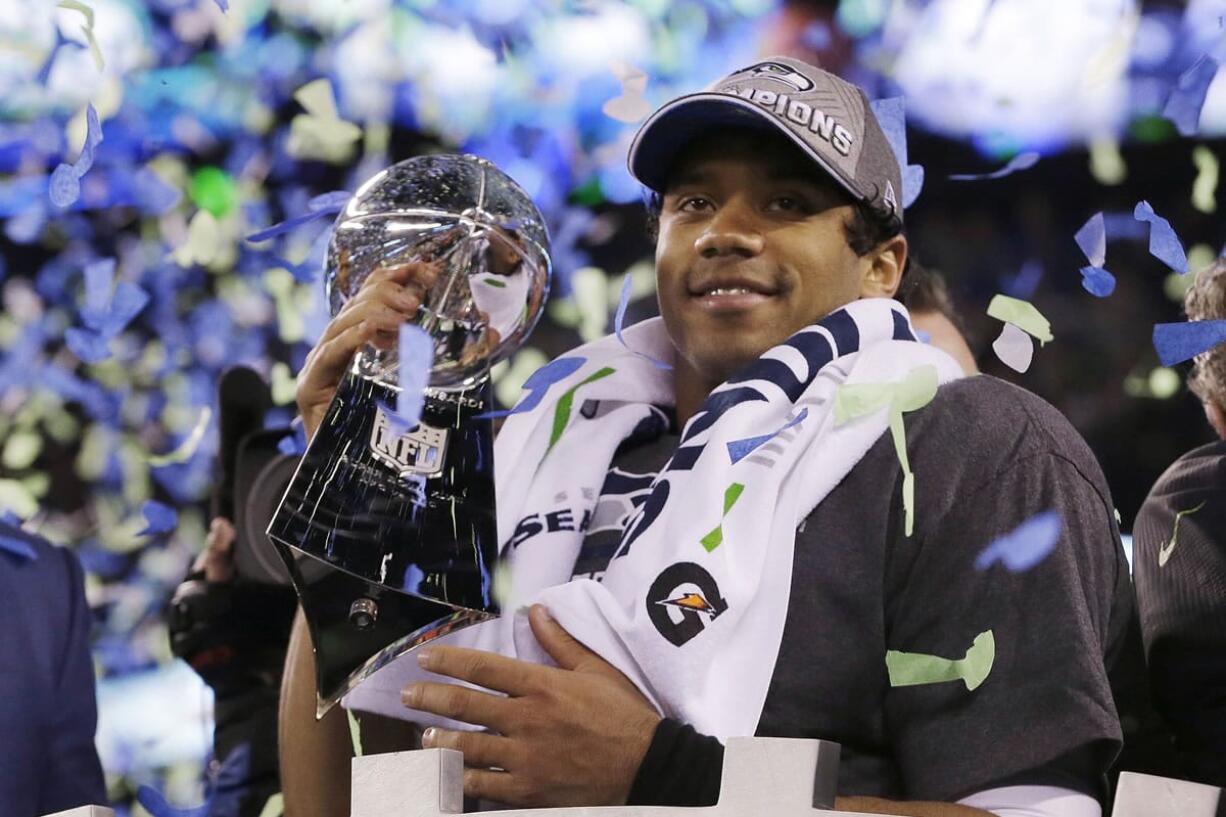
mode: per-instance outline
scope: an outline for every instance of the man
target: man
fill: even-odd
[[[570,582],[542,590],[528,620],[548,667],[491,653],[433,644],[417,656],[427,671],[507,694],[493,695],[444,683],[413,683],[403,693],[413,717],[447,718],[489,728],[489,734],[432,727],[422,744],[463,750],[466,794],[519,806],[712,803],[717,796],[724,734],[824,738],[842,743],[838,810],[911,815],[1100,815],[1101,778],[1119,749],[1120,730],[1105,672],[1131,614],[1127,569],[1102,474],[1084,443],[1056,411],[1029,393],[992,378],[954,379],[955,361],[916,340],[903,311],[893,300],[907,265],[898,165],[860,90],[803,62],[775,57],[735,73],[707,92],[672,101],[644,123],[631,150],[630,171],[652,191],[660,320],[630,327],[626,344],[672,363],[667,375],[622,351],[615,372],[597,384],[587,372],[618,347],[608,338],[577,350],[587,378],[564,392],[582,411],[561,413],[544,454],[530,414],[511,416],[499,436],[498,467],[540,469],[577,484],[587,468],[606,473],[595,514],[583,524]],[[368,340],[387,347],[420,298],[412,267],[378,272],[328,328],[300,377],[298,404],[312,434],[353,351]],[[986,545],[1044,510],[1058,510],[1063,528],[1051,555],[1026,572],[974,567]],[[891,387],[890,411],[871,412],[873,436],[859,440],[831,406],[853,413],[855,401],[841,385],[859,385],[860,400]],[[684,500],[704,478],[723,495],[724,521],[700,539],[661,535],[707,518],[709,503]],[[287,806],[309,803],[312,777],[335,771],[282,759]],[[963,681],[903,677],[916,654],[962,660]],[[658,551],[679,554],[645,593],[628,578]],[[503,552],[516,569],[545,534],[521,536],[524,516]],[[317,726],[298,717],[283,740],[315,754]],[[286,695],[306,712],[310,673],[287,669]],[[530,476],[499,488],[500,510],[544,479]],[[597,623],[577,639],[558,623],[580,607]],[[907,405],[904,460],[884,421]],[[877,383],[856,375],[866,361],[893,374]],[[625,369],[652,383],[639,400]],[[923,377],[925,367],[935,396],[922,408]],[[765,512],[761,517],[736,512],[738,500]],[[750,574],[765,592],[739,593]],[[530,641],[515,639],[516,654],[532,654]],[[721,663],[730,651],[753,659]],[[893,357],[927,362],[913,370]],[[789,470],[770,467],[788,456]]]
[[[108,801],[101,767],[94,742],[97,714],[93,668],[89,648],[90,612],[84,593],[84,574],[74,553],[23,531],[14,519],[0,520],[0,634],[0,758],[0,813],[8,817],[35,817],[87,805],[106,805]]]
[[[912,257],[900,296],[908,311],[912,325],[920,337],[952,356],[967,375],[979,373],[975,359],[966,339],[964,326],[955,309],[944,279],[940,274],[922,267]]]
[[[1203,404],[1207,419],[1220,439],[1183,454],[1157,481],[1136,517],[1134,571],[1143,634],[1156,706],[1173,732],[1181,775],[1200,782],[1226,787],[1226,521],[1226,347],[1218,346],[1197,356],[1187,383]],[[1184,301],[1189,320],[1218,320],[1226,318],[1226,260],[1221,258],[1199,274]]]

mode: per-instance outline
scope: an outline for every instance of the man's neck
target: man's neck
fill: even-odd
[[[673,384],[676,403],[676,416],[678,428],[684,428],[689,419],[700,409],[710,392],[723,381],[711,382],[702,376],[678,354],[673,371]]]

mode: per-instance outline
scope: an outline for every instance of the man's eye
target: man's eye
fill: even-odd
[[[697,196],[690,196],[680,200],[678,204],[678,209],[684,211],[700,209],[710,206],[710,202],[706,198]]]
[[[787,211],[801,211],[807,209],[808,205],[802,198],[792,195],[781,195],[773,198],[770,203],[772,208]]]

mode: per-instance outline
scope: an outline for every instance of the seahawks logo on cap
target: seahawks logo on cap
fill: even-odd
[[[890,180],[886,180],[883,198],[884,203],[889,206],[892,212],[897,213],[899,208],[894,188]]]
[[[805,92],[813,89],[815,85],[813,81],[789,66],[778,62],[768,61],[743,69],[736,73],[749,73],[752,78],[774,80],[786,85],[798,92]]]

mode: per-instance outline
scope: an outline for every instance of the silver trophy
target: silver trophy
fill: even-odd
[[[419,424],[405,432],[379,406],[395,406],[399,389],[397,352],[368,346],[358,351],[267,530],[286,561],[314,640],[319,717],[363,679],[405,652],[443,634],[496,616],[500,612],[491,591],[497,554],[492,419],[481,416],[493,407],[489,369],[521,345],[539,318],[547,294],[551,269],[548,234],[540,213],[523,189],[491,163],[471,155],[432,155],[399,162],[364,183],[337,218],[328,253],[324,285],[335,316],[374,270],[411,261],[431,262],[439,272],[412,321],[434,338],[434,362]]]

